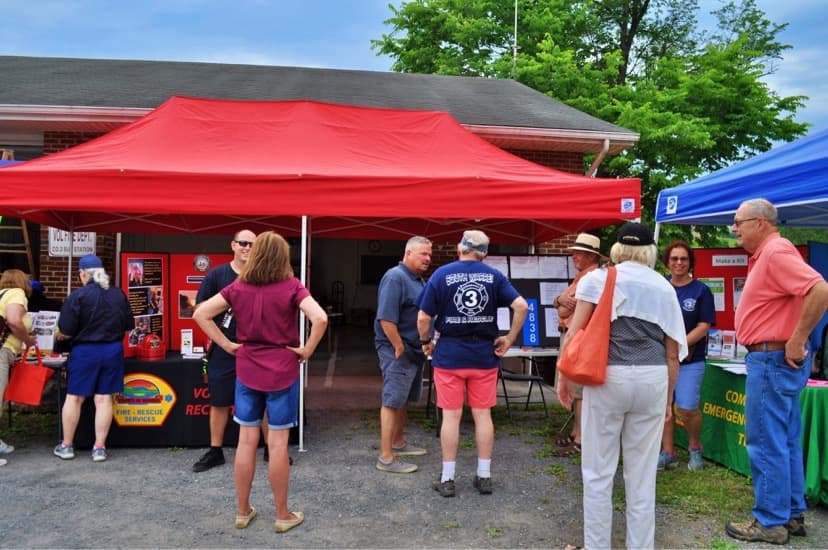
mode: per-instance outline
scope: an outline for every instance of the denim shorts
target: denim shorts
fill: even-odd
[[[400,358],[396,358],[393,347],[383,343],[376,346],[383,378],[382,401],[383,406],[393,408],[401,408],[408,402],[416,403],[420,401],[422,394],[422,376],[424,356],[406,347],[404,353]]]
[[[700,389],[702,384],[705,368],[705,361],[699,361],[680,365],[678,376],[675,388],[675,404],[679,409],[688,410],[695,410],[699,408],[700,396]]]
[[[234,421],[241,426],[252,427],[261,427],[265,410],[267,410],[268,420],[268,426],[270,430],[285,430],[298,425],[299,392],[300,384],[298,377],[293,385],[283,390],[267,392],[252,389],[247,387],[240,381],[236,380]]]

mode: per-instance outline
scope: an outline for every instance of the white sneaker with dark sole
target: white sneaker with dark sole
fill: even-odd
[[[381,471],[392,473],[404,474],[416,472],[418,468],[418,466],[414,464],[403,462],[395,457],[390,463],[387,463],[378,458],[376,464],[376,468]]]
[[[75,457],[73,446],[69,445],[63,445],[62,443],[54,448],[53,454],[58,457],[64,460],[74,459]]]

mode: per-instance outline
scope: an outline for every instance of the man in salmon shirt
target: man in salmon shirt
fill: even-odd
[[[766,199],[753,199],[743,202],[735,213],[733,227],[739,244],[750,254],[747,277],[735,318],[737,340],[747,347],[746,414],[745,433],[754,486],[755,503],[751,520],[744,522],[727,522],[727,534],[740,540],[787,544],[790,535],[805,536],[804,515],[805,510],[803,457],[800,442],[802,429],[799,397],[810,375],[812,358],[806,346],[810,333],[828,308],[828,285],[819,273],[807,264],[792,243],[779,235],[777,209]]]

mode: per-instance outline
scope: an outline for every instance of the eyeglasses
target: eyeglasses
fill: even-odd
[[[735,218],[732,225],[737,228],[740,228],[744,223],[760,219],[759,217],[750,217],[752,218],[748,218],[741,220],[737,220]]]
[[[239,240],[235,240],[236,243],[241,247],[252,247],[253,243],[252,241]]]
[[[672,256],[668,259],[672,262],[689,262],[689,257],[678,257]]]

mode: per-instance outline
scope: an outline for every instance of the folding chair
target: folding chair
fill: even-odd
[[[529,374],[516,373],[502,367],[502,362],[499,368],[499,375],[502,391],[502,396],[505,400],[509,417],[511,420],[511,406],[510,399],[515,399],[526,398],[524,410],[528,410],[528,407],[531,402],[532,392],[536,384],[540,393],[541,401],[543,404],[546,417],[549,417],[548,409],[542,385],[543,377],[539,375],[535,361],[532,359],[521,358],[524,363],[528,360],[529,364]],[[528,389],[526,394],[514,395],[509,396],[506,381],[525,382],[529,383]]]
[[[436,437],[440,437],[441,419],[440,409],[437,404],[436,388],[434,384],[434,377],[433,379],[434,370],[430,356],[426,360],[423,371],[428,374],[428,384],[426,410],[426,416],[429,416],[432,403],[434,404],[435,433]],[[432,402],[432,390],[434,397]]]

